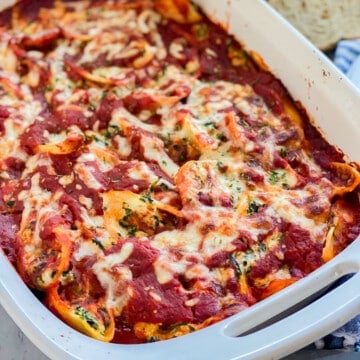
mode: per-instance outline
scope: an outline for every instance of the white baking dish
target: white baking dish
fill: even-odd
[[[52,315],[32,294],[8,262],[4,255],[0,252],[0,302],[16,323],[36,346],[52,359],[103,359],[122,359],[126,360],[151,359],[157,360],[180,359],[214,359],[218,360],[279,358],[293,352],[337,328],[356,315],[360,308],[360,237],[354,243],[334,259],[304,279],[248,309],[219,323],[189,335],[162,342],[138,345],[121,345],[102,343],[85,336],[72,329]],[[263,0],[197,0],[210,16],[228,25],[228,30],[242,40],[248,50],[252,50],[260,54],[273,73],[281,79],[295,99],[302,103],[326,135],[330,142],[340,146],[354,162],[360,160],[358,145],[360,138],[360,93],[350,82],[341,75],[325,57],[283,20]],[[307,306],[303,302],[343,275],[352,272],[357,273],[349,281]],[[271,319],[296,305],[300,303],[300,310],[286,315],[282,320],[275,322]],[[267,321],[272,325],[246,335],[238,336]]]

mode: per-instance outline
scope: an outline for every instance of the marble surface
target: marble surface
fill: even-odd
[[[32,344],[24,334],[16,325],[13,321],[7,314],[0,304],[0,360],[49,360],[49,358],[43,354],[39,349]]]

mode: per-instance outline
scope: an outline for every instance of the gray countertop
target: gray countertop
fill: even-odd
[[[0,306],[0,360],[49,360],[49,358],[39,351],[27,338],[23,333],[16,325],[10,317],[6,313],[2,306]]]

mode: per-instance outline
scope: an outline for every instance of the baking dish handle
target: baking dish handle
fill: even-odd
[[[223,360],[248,360],[279,359],[302,348],[335,330],[360,313],[360,237],[354,243],[318,270],[291,286],[251,307],[245,311],[211,326],[193,333],[189,336],[180,337],[161,344],[154,343],[145,360],[166,359],[163,355],[168,354],[171,358],[175,353],[177,359],[185,360],[190,358],[200,360],[216,359]],[[345,282],[329,291],[330,286],[337,280],[350,273],[355,273]]]
[[[303,283],[294,291],[289,288],[288,298],[295,298],[289,301],[293,304],[300,303],[307,299],[303,293],[315,291],[309,288],[313,286],[319,290],[324,287],[325,280],[329,285],[335,280],[348,273],[355,273],[348,280],[311,303],[287,315],[280,320],[269,321],[270,325],[256,323],[256,319],[261,317],[271,319],[271,312],[274,307],[279,307],[279,314],[283,311],[286,315],[286,308],[283,303],[285,298],[275,296],[262,304],[256,309],[250,309],[249,313],[254,310],[251,315],[243,318],[241,314],[237,317],[227,322],[222,329],[223,347],[228,353],[227,359],[278,359],[299,349],[317,340],[343,325],[360,313],[360,238],[321,269],[316,279],[318,284],[314,286],[314,281],[310,284],[305,277]],[[255,324],[251,330],[244,328],[244,324],[249,321]]]
[[[174,358],[179,360],[194,359],[201,360],[216,359],[237,360],[278,359],[303,347],[339,327],[358,314],[360,307],[360,291],[359,252],[360,242],[356,242],[343,252],[348,254],[341,254],[330,264],[324,265],[327,270],[323,278],[327,278],[329,272],[338,272],[339,275],[354,271],[358,272],[347,281],[314,302],[298,311],[262,329],[243,335],[236,333],[236,323],[245,315],[241,313],[239,315],[189,335],[162,342],[145,344],[141,346],[135,345],[120,346],[115,344],[102,344],[78,333],[61,322],[55,322],[56,326],[49,326],[52,317],[34,297],[25,296],[17,299],[19,302],[9,304],[8,298],[17,287],[24,287],[16,273],[9,267],[4,266],[5,274],[11,278],[11,289],[1,289],[3,304],[12,313],[17,324],[22,326],[28,337],[46,354],[52,359],[73,360],[85,359],[90,360],[101,358],[105,360],[124,359],[164,360]],[[246,312],[253,317],[258,317],[273,308],[278,302],[279,308],[283,308],[276,293],[273,298]],[[301,288],[305,287],[311,287],[305,278]],[[322,283],[321,276],[317,280]],[[341,270],[340,264],[345,265]]]
[[[328,334],[331,329],[335,330],[360,313],[360,273],[357,273],[347,281],[312,303],[298,311],[262,329],[232,338],[236,341],[229,341],[224,339],[224,347],[230,350],[229,346],[234,347],[231,359],[278,359],[303,347]],[[223,333],[223,337],[229,337],[226,333],[226,325]]]

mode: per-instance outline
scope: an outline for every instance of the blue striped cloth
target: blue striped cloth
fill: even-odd
[[[356,352],[360,352],[360,313],[359,315],[341,327],[330,334],[314,343],[317,349],[339,349],[352,350]],[[347,75],[352,82],[360,89],[360,39],[353,40],[343,40],[338,43],[334,55],[334,63],[343,73]],[[352,275],[348,275],[339,280],[335,285],[336,286],[347,280]]]
[[[356,86],[360,88],[360,39],[356,39],[354,40],[343,40],[339,42],[336,48],[334,56],[334,62],[337,67],[345,74],[349,77],[349,78]]]
[[[350,351],[360,352],[360,314],[344,325],[323,338],[315,342],[314,346],[318,349],[325,349],[329,350],[338,349],[342,349]],[[349,279],[352,275],[351,274],[345,276],[340,279],[332,286],[330,290],[338,286],[342,283]]]

